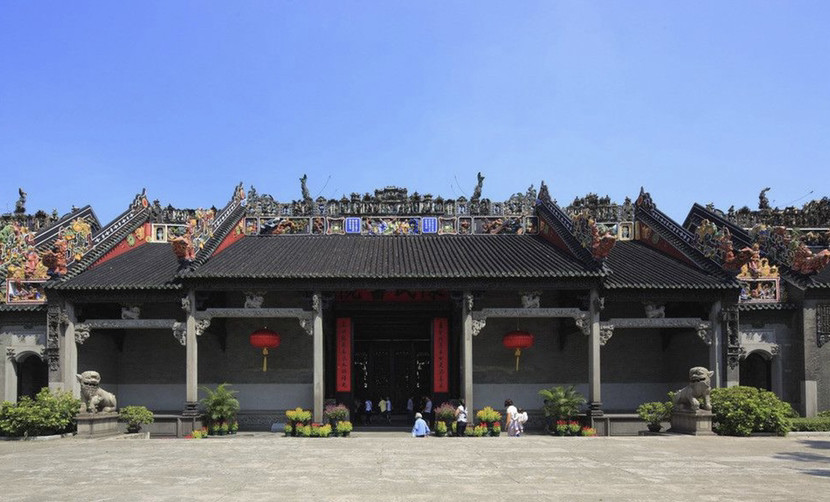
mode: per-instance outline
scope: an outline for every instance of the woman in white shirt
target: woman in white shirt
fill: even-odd
[[[456,425],[456,435],[460,437],[464,437],[465,430],[467,425],[467,412],[464,406],[464,401],[459,399],[459,405],[455,411]]]
[[[520,436],[520,424],[518,420],[518,411],[511,399],[506,399],[504,405],[506,408],[506,425],[508,436]]]

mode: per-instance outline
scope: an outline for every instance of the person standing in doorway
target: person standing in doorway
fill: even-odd
[[[429,425],[433,427],[432,408],[432,401],[429,396],[425,396],[425,401],[423,411],[424,416]]]
[[[381,419],[385,419],[386,417],[387,410],[386,405],[386,400],[383,396],[378,402],[379,418]]]
[[[464,437],[465,432],[467,424],[467,412],[463,400],[459,400],[459,406],[455,409],[456,427],[456,434],[460,437]]]
[[[407,410],[408,418],[411,423],[414,419],[414,402],[413,397],[410,396],[407,401],[407,406],[406,404]]]
[[[386,417],[387,423],[391,424],[391,419],[392,405],[390,397],[387,395],[385,403],[386,403]]]
[[[506,425],[508,436],[517,437],[520,435],[520,424],[518,420],[518,411],[511,399],[506,399],[504,405],[507,411],[505,412],[506,418]]]
[[[364,404],[365,406],[364,410],[365,416],[365,424],[371,424],[371,419],[373,408],[372,402],[370,398],[368,397],[367,397]]]
[[[415,421],[414,425],[412,429],[412,437],[428,437],[430,430],[426,422],[423,418],[421,413],[415,413]]]

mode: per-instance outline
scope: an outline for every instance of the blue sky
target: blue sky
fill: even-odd
[[[760,189],[770,185],[770,203],[783,207],[830,194],[830,29],[830,1],[567,2],[405,1],[131,2],[34,2],[1,0],[0,17],[0,212],[12,211],[20,185],[28,192],[27,209],[65,210],[90,203],[104,222],[116,217],[145,186],[150,198],[179,207],[224,206],[238,181],[283,201],[300,198],[299,178],[307,172],[312,196],[335,197],[394,185],[445,197],[470,196],[479,170],[485,175],[483,196],[502,200],[544,180],[560,203],[592,191],[621,201],[644,185],[660,208],[681,222],[693,202],[756,207]]]

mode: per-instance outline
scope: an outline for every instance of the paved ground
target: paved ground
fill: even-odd
[[[745,438],[662,436],[655,437],[567,438],[540,436],[485,438],[438,438],[416,439],[394,432],[370,432],[347,438],[315,439],[288,438],[268,433],[240,434],[234,437],[197,440],[156,439],[148,440],[86,440],[74,438],[33,442],[0,442],[0,500],[14,500],[191,500],[196,501],[259,500],[486,500],[534,501],[539,500],[830,500],[830,436],[805,436]]]

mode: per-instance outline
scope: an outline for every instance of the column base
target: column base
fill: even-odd
[[[589,403],[589,407],[587,411],[587,415],[593,417],[600,417],[604,415],[604,413],[601,408],[602,408],[602,403],[598,401],[593,401]]]
[[[186,402],[182,415],[186,417],[195,417],[201,415],[198,408],[198,402]]]

